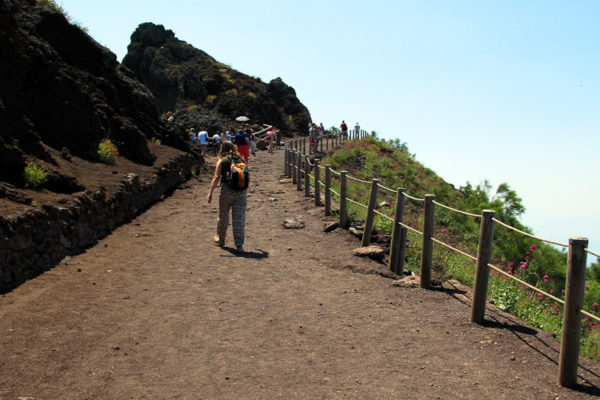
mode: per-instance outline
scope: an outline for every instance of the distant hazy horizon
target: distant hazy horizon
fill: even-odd
[[[536,235],[565,243],[572,236],[588,236],[591,250],[600,251],[600,189],[595,183],[600,167],[596,154],[600,144],[600,41],[600,1],[526,1],[483,2],[471,0],[417,2],[377,0],[370,2],[309,0],[301,3],[270,0],[220,2],[177,0],[167,3],[152,0],[142,3],[126,0],[89,1],[61,0],[57,1],[71,17],[89,29],[89,34],[117,54],[119,61],[125,55],[130,35],[141,22],[154,22],[174,31],[176,36],[245,74],[256,76],[267,82],[278,76],[295,89],[301,102],[307,106],[314,121],[337,127],[344,119],[350,126],[358,121],[364,129],[377,132],[381,138],[404,140],[417,159],[457,188],[469,181],[475,186],[487,178],[494,187],[506,181],[522,199],[526,210],[521,222],[533,229]]]

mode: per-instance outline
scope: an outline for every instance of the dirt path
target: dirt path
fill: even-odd
[[[600,393],[600,366],[583,360],[581,387],[576,391],[556,387],[558,342],[547,334],[539,333],[491,311],[486,315],[491,322],[486,326],[469,324],[470,304],[451,291],[414,289],[391,286],[394,280],[377,275],[382,265],[350,255],[360,242],[342,230],[324,234],[322,212],[291,185],[279,183],[283,153],[261,153],[251,160],[252,183],[247,216],[247,253],[242,257],[212,244],[217,207],[205,203],[209,176],[193,181],[81,255],[66,260],[53,269],[0,298],[0,399],[331,399],[335,398],[376,399],[570,399],[593,398]],[[307,226],[300,230],[285,230],[281,224],[287,216],[302,216]]]

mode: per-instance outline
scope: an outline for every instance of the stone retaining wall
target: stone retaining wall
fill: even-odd
[[[127,222],[171,192],[182,182],[190,177],[192,167],[196,162],[192,156],[184,154],[170,160],[169,163],[158,169],[152,181],[140,183],[136,174],[129,174],[121,181],[119,190],[108,199],[103,188],[95,192],[86,192],[78,196],[63,207],[45,203],[40,210],[30,210],[18,215],[5,218],[0,217],[0,292],[5,292],[55,265],[68,255],[78,254],[109,234],[113,229]]]

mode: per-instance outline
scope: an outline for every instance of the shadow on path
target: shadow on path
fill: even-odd
[[[263,259],[269,257],[269,253],[265,251],[260,249],[256,249],[252,251],[243,251],[241,252],[234,248],[230,247],[222,247],[222,249],[230,253],[230,255],[223,255],[220,257],[232,257],[232,256],[251,259]]]

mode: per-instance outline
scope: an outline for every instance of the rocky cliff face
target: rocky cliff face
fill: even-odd
[[[221,130],[231,126],[237,116],[246,115],[255,123],[271,124],[279,127],[288,134],[297,133],[305,134],[307,124],[311,119],[307,109],[298,99],[293,88],[287,85],[279,78],[266,83],[237,71],[219,62],[204,52],[176,38],[172,31],[151,23],[145,23],[140,25],[132,35],[127,54],[123,61],[152,92],[162,113],[174,111],[176,121],[185,126],[206,128],[210,130]]]
[[[118,63],[114,54],[96,42],[78,27],[70,24],[60,10],[47,2],[28,0],[0,0],[0,142],[0,180],[18,186],[23,186],[23,169],[28,159],[35,158],[44,161],[50,170],[56,163],[47,149],[51,148],[89,160],[95,160],[99,142],[108,137],[116,144],[121,155],[135,162],[150,165],[155,158],[148,149],[147,140],[153,137],[159,138],[165,143],[186,148],[184,132],[177,133],[160,121],[153,94],[136,79],[132,72]],[[65,191],[78,189],[76,180],[57,171],[50,171],[53,178],[48,184]]]

